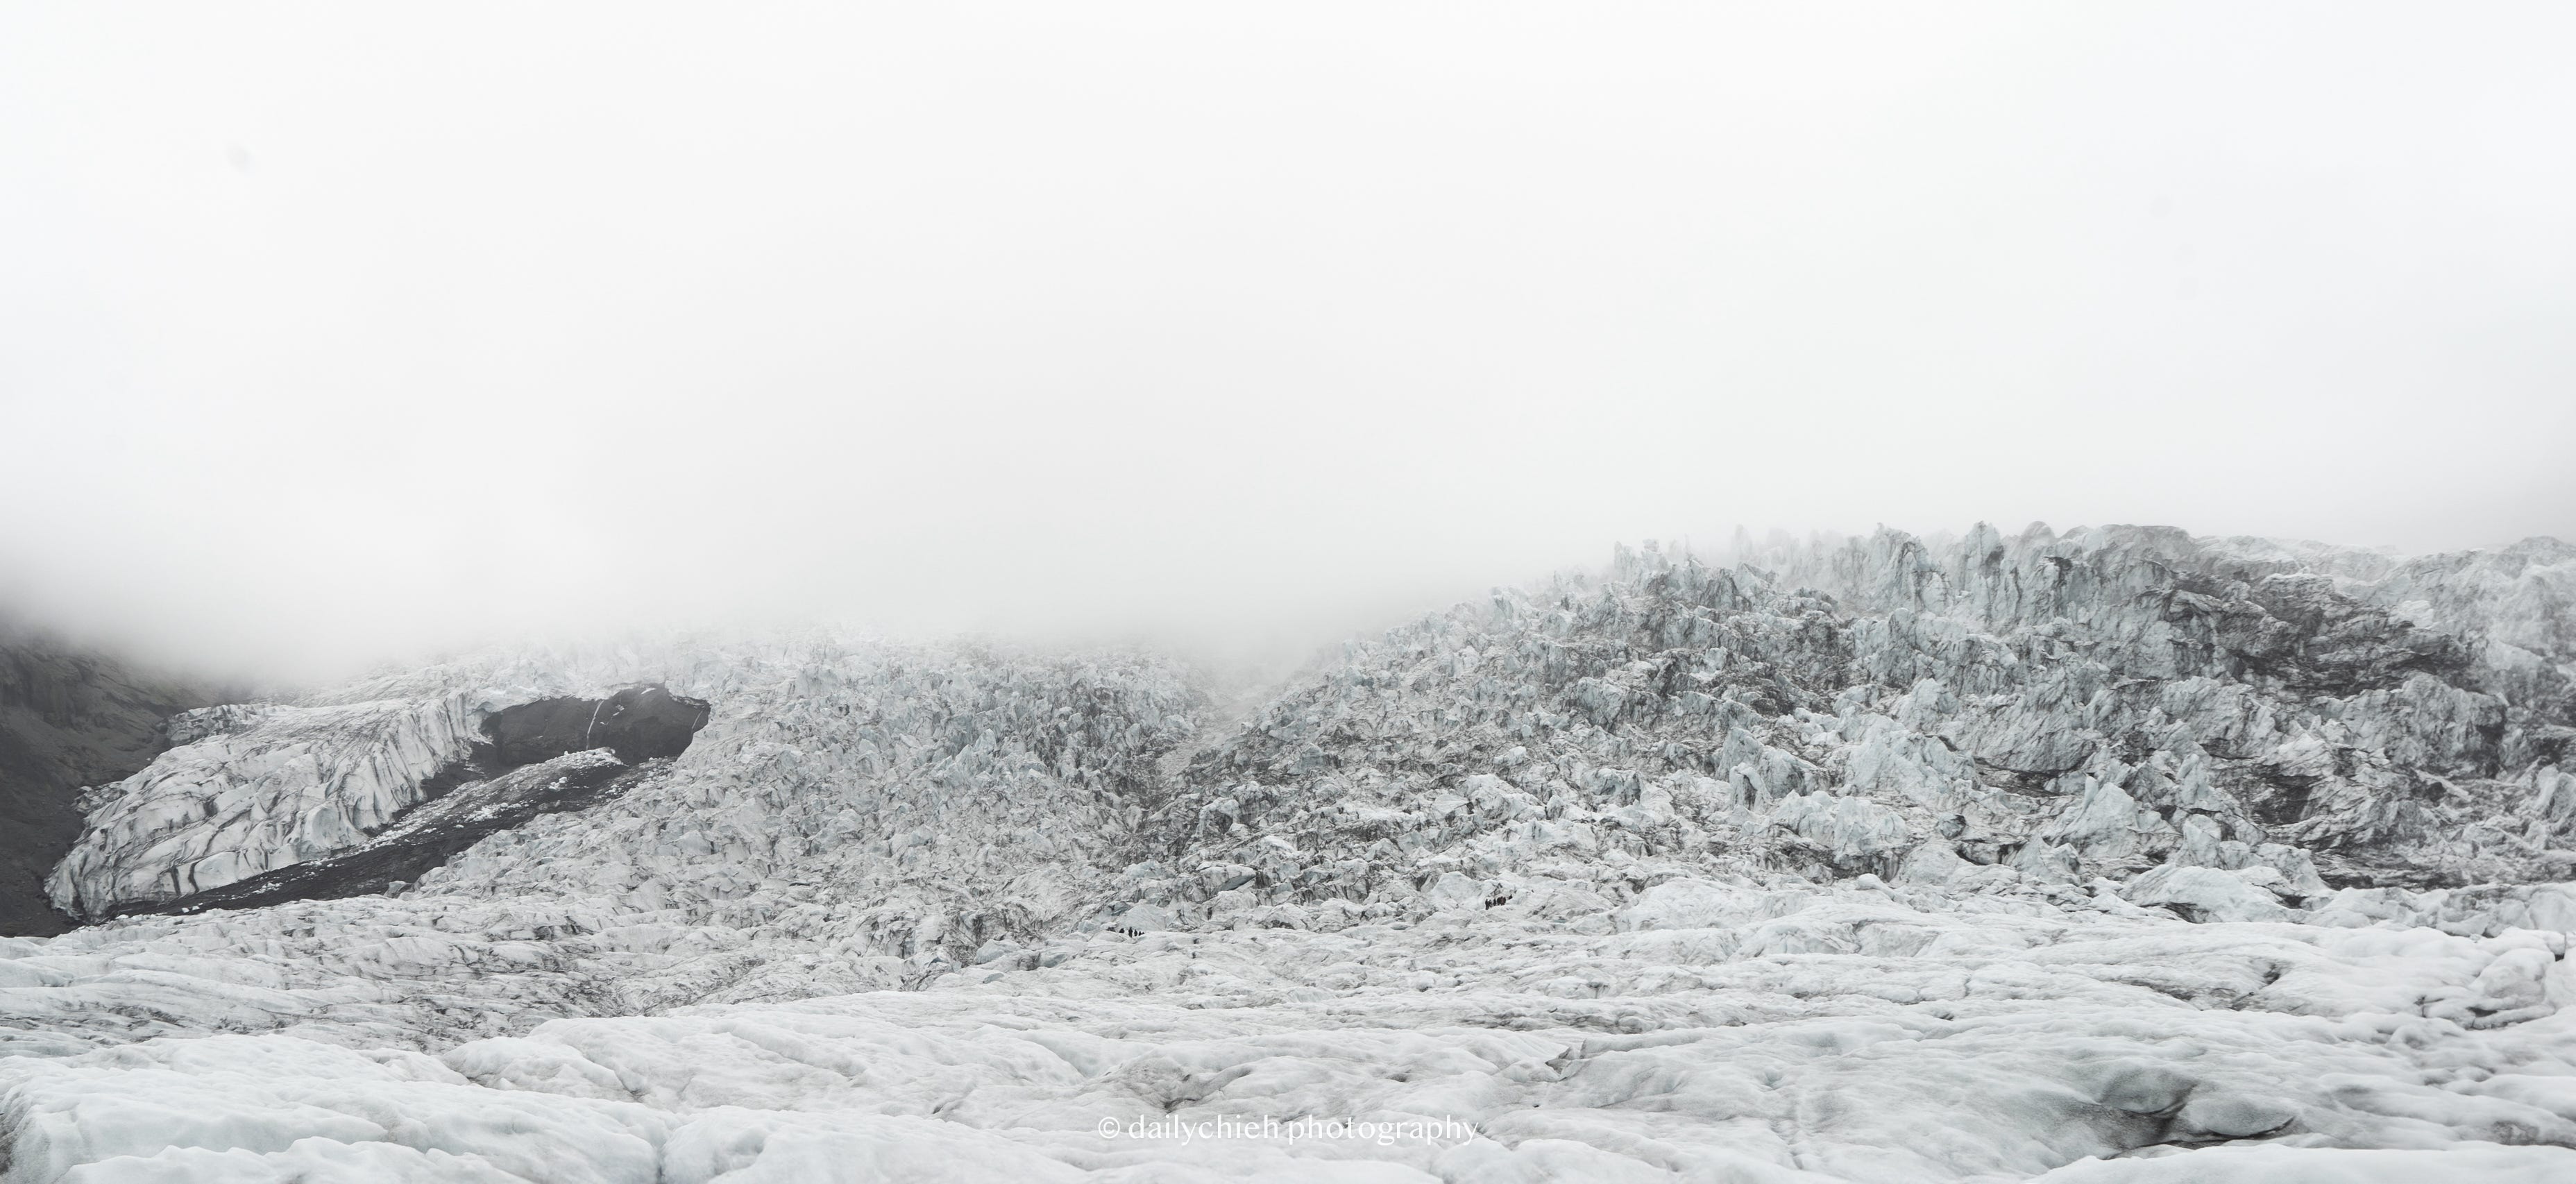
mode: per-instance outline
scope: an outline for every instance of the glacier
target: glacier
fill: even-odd
[[[2576,773],[2576,549],[2550,540],[2427,558],[2129,526],[2006,535],[1983,526],[1955,538],[1739,539],[1723,563],[1648,546],[1358,639],[1248,703],[1188,662],[1148,651],[903,643],[823,630],[490,652],[287,698],[180,711],[149,766],[81,794],[84,832],[46,881],[55,904],[88,923],[55,937],[0,938],[0,1180],[1220,1180],[2215,1181],[2576,1179]],[[569,704],[639,701],[704,704],[678,745],[615,752]],[[500,734],[554,738],[499,759]]]

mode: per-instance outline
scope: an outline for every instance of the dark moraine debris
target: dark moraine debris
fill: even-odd
[[[582,809],[617,796],[669,762],[660,757],[632,766],[603,748],[566,754],[468,785],[409,812],[361,847],[284,867],[174,901],[124,910],[120,915],[141,913],[192,914],[215,908],[250,908],[298,900],[339,898],[383,893],[396,883],[410,883],[491,834],[519,826],[541,815]]]

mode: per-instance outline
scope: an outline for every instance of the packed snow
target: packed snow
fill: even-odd
[[[1745,545],[1731,566],[1629,551],[1605,575],[1508,590],[1344,648],[1237,721],[1219,721],[1203,678],[1156,655],[900,645],[823,634],[488,655],[280,702],[188,713],[155,766],[90,796],[90,830],[53,880],[60,904],[97,917],[378,843],[442,809],[420,787],[505,706],[649,683],[714,705],[696,742],[609,800],[507,828],[389,894],[110,919],[51,939],[0,939],[0,1181],[1609,1180],[1804,1181],[2546,1181],[2576,1179],[2576,861],[2567,548],[2415,560],[2124,528],[2004,538],[1983,528],[1957,540]]]

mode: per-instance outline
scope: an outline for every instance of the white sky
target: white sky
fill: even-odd
[[[564,634],[670,621],[841,616],[908,630],[1138,632],[1296,643],[1605,555],[1612,541],[1757,530],[2141,522],[2427,550],[2576,531],[2576,6],[2534,5],[1294,5],[494,6],[12,5],[0,22],[0,597],[37,617],[202,661],[306,672],[520,630]]]

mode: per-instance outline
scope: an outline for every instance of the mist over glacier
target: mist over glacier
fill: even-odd
[[[15,13],[0,48],[0,400],[16,450],[0,477],[0,604],[165,659],[321,679],[499,640],[832,618],[906,633],[1163,637],[1294,652],[1492,587],[1595,562],[1612,542],[1757,534],[2145,523],[2426,553],[2576,533],[2570,319],[2576,191],[2563,11],[2508,6],[2436,21],[2398,7],[2249,13],[2115,13],[1999,8],[1989,20],[1648,6],[1621,13],[1318,8],[1264,15],[1154,6],[961,14],[507,12],[470,6],[423,14]]]
[[[1859,1184],[2560,1184],[2576,1162],[2576,283],[2576,10],[2554,5],[1714,6],[1021,4],[953,8],[450,4],[413,11],[138,5],[0,11],[0,1184],[798,1184],[845,1181]]]

